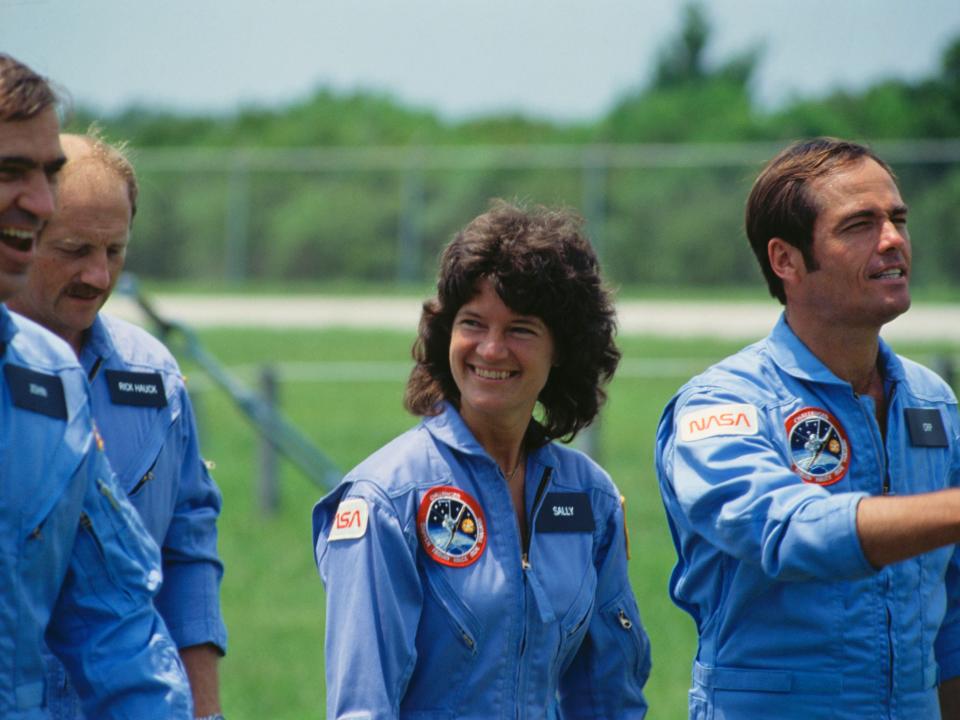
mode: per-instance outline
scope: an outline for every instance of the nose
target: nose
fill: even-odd
[[[477,352],[484,360],[491,361],[501,359],[507,355],[507,350],[502,333],[491,329],[484,337],[477,347]]]
[[[905,225],[900,226],[893,221],[888,219],[883,224],[880,237],[880,252],[884,253],[896,250],[903,250],[909,243],[909,235]]]
[[[111,273],[105,250],[104,252],[92,252],[87,255],[79,276],[79,281],[100,290],[105,290],[109,289],[111,280]]]
[[[19,207],[25,211],[44,221],[49,221],[56,209],[56,194],[55,185],[47,175],[41,171],[33,171],[26,187],[18,200]]]

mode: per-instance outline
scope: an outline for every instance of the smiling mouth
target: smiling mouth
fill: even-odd
[[[481,378],[495,380],[504,380],[516,374],[514,371],[500,370],[486,369],[471,365],[470,367],[473,372]]]
[[[29,252],[32,250],[35,233],[33,231],[14,228],[2,228],[0,231],[0,242],[19,252]]]
[[[903,278],[907,275],[904,270],[900,268],[895,268],[871,275],[870,278],[883,280],[888,279],[899,279]]]

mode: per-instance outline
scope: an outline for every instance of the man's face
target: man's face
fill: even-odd
[[[58,210],[41,235],[25,288],[10,302],[10,307],[38,322],[59,335],[79,351],[84,331],[92,325],[96,315],[111,293],[123,268],[129,236],[131,210],[125,182],[95,158],[72,159],[61,176]]]
[[[0,301],[5,301],[24,286],[27,270],[31,262],[38,233],[54,212],[57,174],[65,162],[59,139],[59,122],[54,109],[50,108],[28,120],[0,122]]]
[[[871,159],[865,159],[855,164],[846,166],[811,183],[811,191],[819,210],[813,233],[812,251],[817,270],[806,270],[788,298],[788,307],[810,313],[819,321],[837,328],[879,328],[907,310],[910,306],[909,279],[911,263],[911,247],[907,224],[907,208],[893,179],[883,167]]]

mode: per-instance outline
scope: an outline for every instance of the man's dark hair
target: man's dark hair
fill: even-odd
[[[488,280],[504,303],[516,313],[539,317],[551,331],[555,346],[555,364],[538,399],[543,411],[542,421],[533,425],[537,432],[527,434],[527,442],[541,442],[557,438],[570,439],[593,420],[607,395],[602,387],[613,375],[621,355],[615,344],[616,322],[611,297],[601,279],[597,258],[583,230],[583,220],[571,212],[540,207],[529,210],[496,200],[489,211],[472,220],[445,249],[441,257],[436,297],[424,302],[418,336],[412,351],[416,364],[408,381],[404,401],[407,409],[418,416],[436,414],[443,399],[459,406],[460,394],[448,363],[453,321],[460,308],[476,296],[480,281]]]
[[[29,120],[39,115],[47,109],[56,106],[58,99],[48,80],[34,72],[27,66],[8,55],[0,53],[0,122]]]
[[[768,244],[771,238],[780,238],[799,249],[808,270],[816,270],[812,247],[814,226],[820,209],[810,188],[812,181],[865,159],[872,159],[884,168],[896,182],[896,177],[892,169],[869,148],[857,143],[829,137],[819,137],[794,143],[775,156],[766,166],[755,181],[746,205],[745,220],[747,236],[767,282],[770,293],[785,305],[786,299],[782,281],[771,269],[768,253]]]

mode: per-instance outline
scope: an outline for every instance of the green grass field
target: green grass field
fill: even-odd
[[[233,720],[307,720],[324,718],[324,673],[323,666],[324,594],[312,559],[310,512],[321,491],[290,465],[282,463],[282,508],[275,517],[264,518],[256,503],[257,436],[222,391],[206,388],[201,374],[184,361],[187,376],[197,374],[193,383],[205,455],[216,463],[215,476],[225,496],[220,525],[220,550],[226,566],[222,600],[230,635],[229,654],[220,667],[225,714]],[[622,338],[623,370],[612,383],[599,432],[600,458],[626,496],[631,546],[630,576],[652,645],[654,668],[646,691],[654,720],[685,719],[690,663],[696,640],[692,622],[668,599],[667,582],[675,558],[653,472],[653,434],[662,406],[690,374],[736,349],[741,344]],[[220,330],[201,334],[205,347],[230,366],[264,363],[348,363],[350,379],[314,377],[286,382],[282,385],[281,402],[285,414],[345,470],[415,422],[401,407],[405,363],[409,367],[409,334],[349,331],[280,332]],[[898,349],[923,362],[945,348],[922,347]]]

